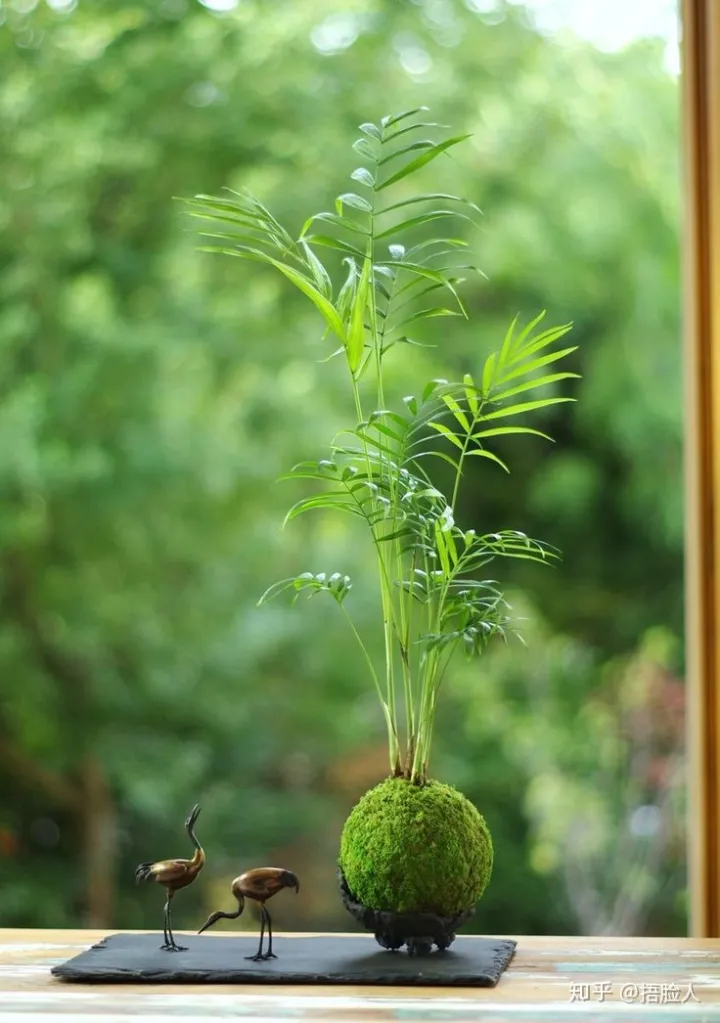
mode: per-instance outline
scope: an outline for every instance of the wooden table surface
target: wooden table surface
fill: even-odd
[[[189,985],[82,985],[56,980],[48,971],[104,937],[105,932],[57,930],[0,930],[0,1023],[118,1023],[122,1021],[203,1023],[231,1019],[246,1023],[407,1023],[414,1021],[441,1021],[445,1023],[565,1023],[624,1023],[631,1020],[706,1023],[720,1023],[720,939],[686,939],[519,937],[516,955],[496,989],[487,989]]]

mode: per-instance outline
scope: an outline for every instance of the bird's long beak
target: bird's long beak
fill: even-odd
[[[220,911],[216,911],[209,916],[207,920],[197,933],[201,934],[216,923],[217,921],[226,915]]]

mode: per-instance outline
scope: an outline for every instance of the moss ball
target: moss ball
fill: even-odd
[[[484,892],[492,872],[493,852],[491,837],[484,818],[467,798],[451,786],[435,781],[418,786],[403,779],[390,778],[368,791],[353,809],[342,831],[339,863],[350,891],[368,909],[402,912],[429,912],[448,917],[472,908]]]

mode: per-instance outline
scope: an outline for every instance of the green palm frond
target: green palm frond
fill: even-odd
[[[437,694],[455,650],[477,655],[496,638],[506,639],[516,625],[497,581],[484,578],[489,563],[508,558],[553,564],[558,551],[511,528],[481,535],[454,522],[459,485],[470,461],[509,472],[511,466],[494,449],[496,440],[530,436],[552,440],[546,431],[527,424],[528,418],[575,399],[562,389],[578,375],[559,367],[577,348],[560,344],[571,325],[543,328],[544,312],[521,327],[518,316],[476,374],[466,373],[460,381],[431,380],[418,395],[407,396],[399,409],[387,405],[384,394],[384,359],[399,345],[420,345],[412,335],[418,324],[468,315],[460,290],[468,277],[485,276],[468,253],[467,231],[475,226],[482,210],[467,198],[439,191],[410,191],[415,177],[468,138],[465,134],[438,136],[447,129],[427,118],[427,108],[419,107],[363,124],[352,148],[362,162],[350,173],[350,183],[329,208],[307,217],[296,237],[254,195],[229,191],[222,197],[199,195],[188,202],[189,213],[203,222],[204,249],[272,267],[309,300],[322,318],[325,335],[334,335],[326,360],[345,356],[354,410],[354,424],[333,439],[327,459],[300,462],[283,478],[314,487],[288,509],[286,524],[311,511],[347,514],[367,530],[376,551],[385,645],[383,672],[379,673],[348,611],[351,582],[344,573],[303,573],[270,586],[260,602],[288,593],[293,600],[328,592],[343,613],[361,650],[380,702],[388,734],[391,769],[421,783],[427,769]],[[448,496],[434,484],[432,469],[436,459],[451,467],[453,482]],[[407,736],[401,749],[396,702],[401,683]]]

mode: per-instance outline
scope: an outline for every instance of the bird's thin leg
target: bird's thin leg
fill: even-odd
[[[264,958],[262,951],[265,923],[265,910],[263,905],[261,908],[261,929],[260,940],[258,950],[254,956],[249,956],[244,958],[254,961],[259,961]]]
[[[167,927],[167,912],[168,906],[167,901],[164,910],[164,917],[163,915],[164,925],[163,929],[164,933],[164,942],[162,946],[161,944],[161,949],[169,949],[169,941]]]
[[[188,948],[177,944],[172,933],[171,920],[171,901],[173,893],[170,889],[168,892],[168,899],[166,905],[167,931],[169,941],[167,946],[169,951],[183,951]]]
[[[172,950],[172,947],[168,931],[170,895],[169,891],[164,908],[164,943],[159,947],[164,950]]]
[[[268,930],[268,951],[264,954],[263,959],[273,959],[278,957],[272,952],[272,929],[271,920],[269,912],[264,905],[263,908],[266,918]]]

